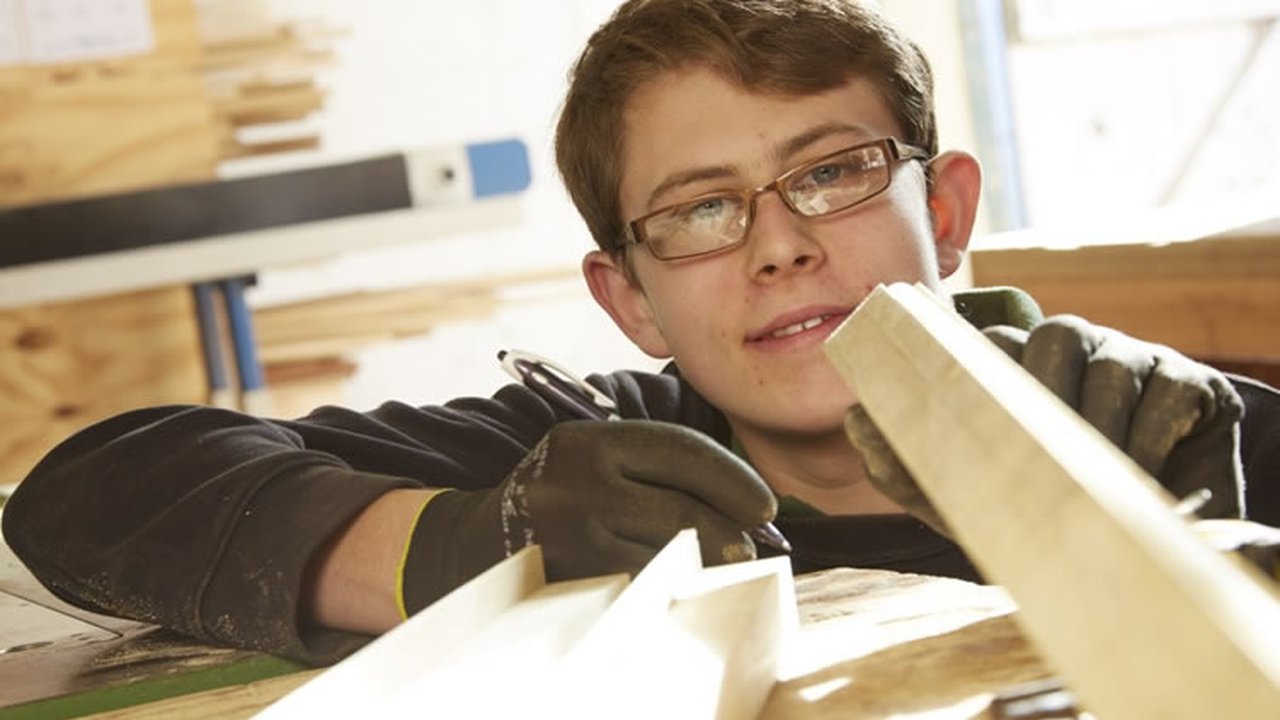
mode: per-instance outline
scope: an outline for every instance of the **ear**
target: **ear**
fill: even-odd
[[[981,188],[981,169],[976,157],[960,151],[948,151],[937,156],[931,164],[933,184],[928,203],[933,219],[933,231],[941,278],[946,278],[958,269],[967,249],[975,223]]]
[[[592,296],[628,338],[648,355],[660,359],[671,358],[671,353],[663,336],[648,298],[637,280],[621,264],[626,260],[598,250],[587,253],[583,260],[582,270]]]

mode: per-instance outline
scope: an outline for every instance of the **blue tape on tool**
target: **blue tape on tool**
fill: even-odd
[[[524,143],[516,138],[490,142],[467,144],[466,151],[473,181],[473,196],[477,198],[518,192],[530,187],[531,173],[527,149]]]

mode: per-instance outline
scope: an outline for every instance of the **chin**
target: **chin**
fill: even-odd
[[[742,413],[731,413],[737,416],[739,422],[750,424],[766,434],[800,437],[824,438],[834,433],[844,434],[844,417],[851,404],[834,405],[829,401],[819,406],[802,403],[793,403],[762,408],[744,408]]]

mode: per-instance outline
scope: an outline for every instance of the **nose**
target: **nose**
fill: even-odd
[[[748,230],[749,266],[753,277],[762,281],[774,281],[817,268],[825,259],[825,250],[812,235],[804,219],[790,210],[777,192],[768,192],[755,196],[752,221]]]

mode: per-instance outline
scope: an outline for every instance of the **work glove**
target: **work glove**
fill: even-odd
[[[1051,316],[1030,332],[1006,326],[989,327],[982,332],[1178,498],[1184,498],[1208,489],[1208,499],[1198,511],[1200,518],[1241,518],[1244,513],[1244,480],[1239,458],[1239,422],[1243,414],[1243,402],[1222,373],[1182,356],[1168,347],[1144,342],[1071,315]],[[863,458],[869,480],[890,499],[943,534],[950,535],[948,528],[860,404],[846,414],[846,433]]]
[[[554,426],[497,488],[481,491],[447,490],[430,498],[412,532],[402,569],[402,609],[410,615],[528,544],[540,544],[548,581],[638,571],[683,528],[696,528],[706,566],[756,558],[756,549],[746,531],[773,519],[777,500],[760,476],[745,462],[703,434],[683,426],[651,421],[571,421]]]

